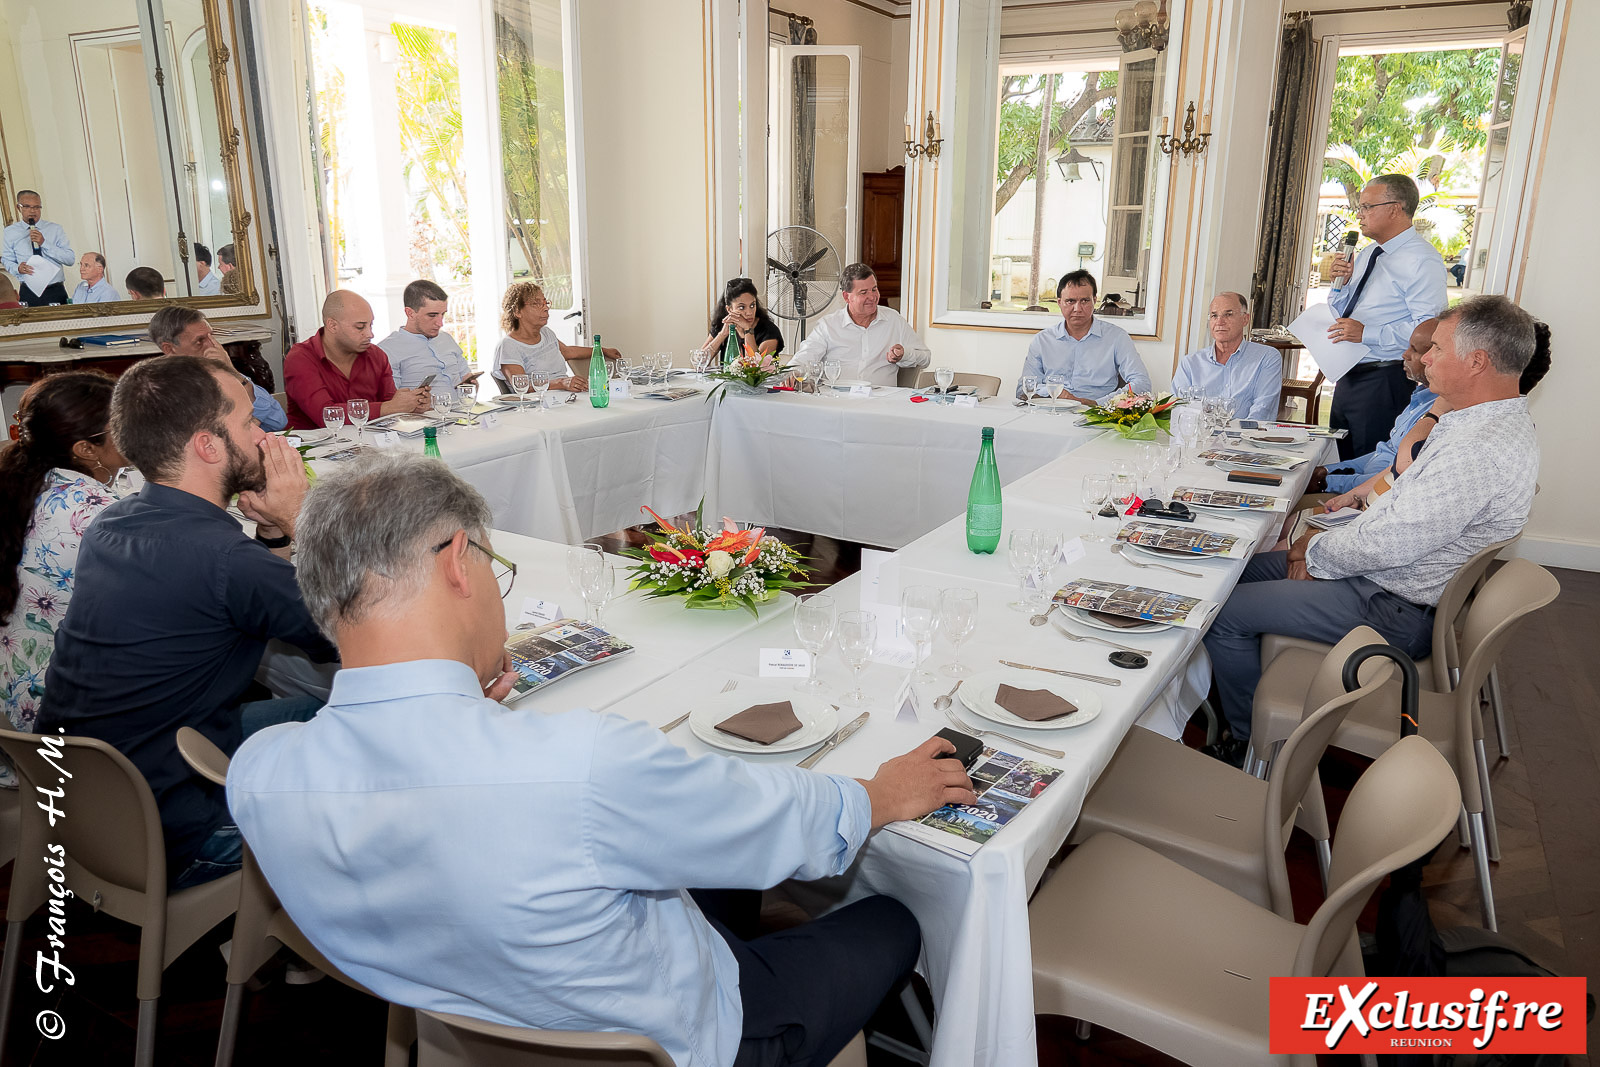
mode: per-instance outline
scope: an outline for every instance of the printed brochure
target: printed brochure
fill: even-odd
[[[1171,500],[1193,507],[1260,511],[1286,513],[1289,502],[1287,498],[1225,489],[1209,489],[1197,487],[1180,486],[1173,491]]]
[[[1076,579],[1069,582],[1054,595],[1053,602],[1059,605],[1151,622],[1202,628],[1221,606],[1217,602],[1131,585],[1086,579]]]
[[[1164,554],[1209,557],[1246,558],[1254,543],[1252,539],[1193,526],[1180,526],[1136,520],[1128,523],[1117,534],[1117,541]]]
[[[519,676],[505,702],[510,703],[546,686],[564,676],[631,651],[633,647],[596,625],[567,618],[544,624],[526,624],[512,633],[505,646],[511,654],[513,666]]]
[[[980,847],[1010,822],[1048,787],[1061,773],[1059,768],[986,746],[969,771],[977,797],[976,803],[947,805],[917,820],[891,823],[887,829],[962,859],[970,859]]]

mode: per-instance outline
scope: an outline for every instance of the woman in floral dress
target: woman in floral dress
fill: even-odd
[[[31,733],[42,701],[45,677],[57,630],[72,594],[79,544],[90,523],[117,498],[109,484],[126,461],[109,438],[108,425],[113,379],[94,372],[67,372],[46,377],[29,388],[19,404],[17,440],[0,450],[0,702],[13,729]],[[0,767],[0,784],[12,784],[9,768]]]

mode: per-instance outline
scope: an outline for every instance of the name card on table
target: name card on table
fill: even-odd
[[[610,393],[613,399],[631,399],[631,387],[632,383],[628,379],[622,378],[620,379],[615,379],[610,382]]]
[[[898,605],[880,604],[873,609],[877,619],[878,627],[877,644],[871,657],[872,661],[896,667],[909,669],[915,665],[915,645],[905,630],[902,611]]]
[[[894,562],[895,553],[862,547],[860,554],[861,605],[864,609],[871,605],[881,604],[898,605],[900,596],[899,589],[898,569]]]
[[[1086,549],[1081,537],[1063,539],[1060,546],[1059,554],[1060,562],[1064,564],[1070,564],[1084,558],[1086,554]]]
[[[952,400],[953,406],[957,408],[977,408],[979,404],[979,397],[969,394],[955,395]]]
[[[544,600],[533,597],[525,597],[523,602],[518,624],[534,623],[541,624],[555,621],[564,617],[561,607],[557,602]]]
[[[871,396],[871,388],[870,384],[855,384],[850,387],[848,395],[852,398],[866,398]]]
[[[811,668],[811,657],[808,651],[801,649],[771,648],[762,648],[760,652],[759,677],[786,677],[809,676]]]
[[[482,415],[479,420],[480,425],[485,429],[495,429],[499,424],[499,419],[497,414],[493,412],[489,412]]]
[[[401,440],[399,434],[394,431],[378,431],[368,435],[371,444],[375,447],[383,449],[390,449],[398,446]]]

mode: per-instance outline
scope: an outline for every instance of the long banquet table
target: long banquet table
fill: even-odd
[[[1186,629],[1139,636],[1135,643],[1154,651],[1147,669],[1126,672],[1108,664],[1103,646],[1069,643],[1050,627],[1036,628],[1006,605],[1016,592],[1003,556],[975,556],[965,549],[960,514],[896,552],[878,584],[968,585],[980,593],[980,618],[973,636],[961,649],[963,663],[989,668],[1001,657],[1122,678],[1120,688],[1095,687],[1105,704],[1100,717],[1078,728],[1029,732],[1029,739],[1067,751],[1058,763],[1064,773],[1021,816],[965,862],[888,831],[872,835],[851,870],[841,878],[800,887],[831,902],[882,892],[902,900],[917,914],[925,940],[922,966],[934,995],[937,1018],[931,1062],[938,1067],[1036,1063],[1027,901],[1078,815],[1085,796],[1129,729],[1156,708],[1156,727],[1182,725],[1166,707],[1191,709],[1210,678],[1198,632]],[[765,606],[757,619],[744,612],[696,612],[629,593],[607,610],[606,627],[636,646],[636,651],[565,680],[519,705],[545,711],[587,706],[662,725],[734,679],[753,696],[774,683],[756,678],[759,649],[794,645],[791,597]],[[1090,517],[1075,503],[1079,478],[1125,453],[1126,443],[1104,436],[1037,468],[1005,487],[1004,530],[1033,525],[1075,536],[1089,528]],[[880,661],[864,671],[871,721],[818,766],[821,771],[869,778],[884,760],[907,750],[946,724],[928,717],[905,722],[893,706],[907,672]],[[1204,579],[1135,569],[1101,544],[1056,575],[1129,581],[1223,601],[1243,570],[1243,561],[1198,561]],[[565,546],[497,532],[493,545],[520,565],[517,584],[508,601],[508,619],[515,620],[524,597],[571,598],[564,576]],[[1278,519],[1255,515],[1212,527],[1266,538]],[[864,604],[862,577],[856,574],[831,589],[841,611]],[[1176,476],[1182,483],[1223,488],[1224,472],[1192,465]],[[1276,492],[1292,501],[1301,493],[1318,456],[1311,455]],[[846,681],[841,661],[825,654],[820,675],[838,694]],[[711,752],[684,726],[672,738],[691,752]],[[801,754],[745,757],[773,762],[795,762]],[[1112,520],[1095,520],[1099,533],[1114,533]]]

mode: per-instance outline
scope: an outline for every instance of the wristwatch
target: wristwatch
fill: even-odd
[[[263,537],[258,526],[255,539],[269,549],[280,549],[289,546],[292,540],[292,536],[285,534],[275,538]]]

